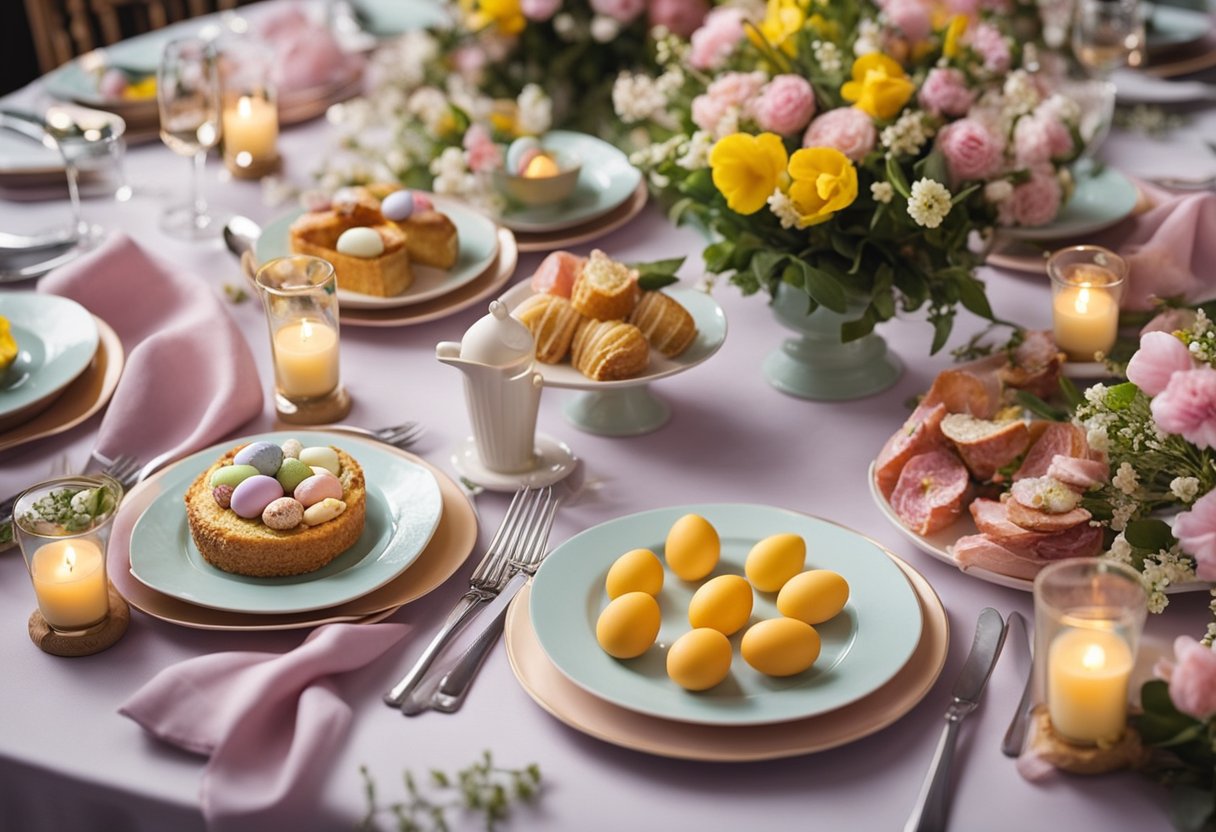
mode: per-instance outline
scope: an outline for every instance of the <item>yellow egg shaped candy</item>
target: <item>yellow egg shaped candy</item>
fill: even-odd
[[[783,616],[803,621],[808,624],[819,624],[832,618],[842,610],[849,597],[849,586],[846,580],[836,572],[828,570],[811,570],[796,575],[784,584],[778,595],[776,605]]]
[[[17,343],[11,332],[10,323],[6,317],[0,315],[0,371],[6,370],[15,360],[19,352]]]
[[[700,691],[713,687],[723,681],[729,673],[733,656],[730,643],[726,636],[714,629],[698,628],[684,634],[671,645],[667,654],[666,665],[668,676],[683,688],[692,691]]]
[[[817,631],[810,625],[793,618],[777,618],[758,622],[746,631],[741,642],[741,653],[745,661],[758,672],[771,676],[780,677],[795,675],[808,669],[820,655],[821,640]]]
[[[611,601],[599,616],[596,626],[596,638],[601,647],[610,655],[619,659],[635,658],[645,652],[657,638],[661,623],[661,613],[658,603],[653,596],[642,592],[629,592]]]
[[[620,556],[609,569],[605,584],[607,593],[610,599],[615,599],[627,593],[636,591],[655,596],[662,590],[664,575],[663,566],[657,555],[647,549],[634,549]]]
[[[770,536],[756,543],[749,552],[745,561],[745,572],[748,579],[756,589],[766,592],[776,592],[791,578],[803,570],[806,556],[806,543],[802,537],[796,534],[784,533]]]
[[[697,590],[690,602],[688,615],[691,626],[695,628],[710,628],[729,636],[745,626],[751,614],[753,606],[753,594],[751,585],[743,577],[736,575],[720,575],[708,581]]]
[[[694,514],[683,515],[674,523],[667,536],[665,546],[665,556],[667,564],[678,577],[687,581],[697,581],[711,573],[718,563],[720,552],[720,541],[717,531],[705,518]]]

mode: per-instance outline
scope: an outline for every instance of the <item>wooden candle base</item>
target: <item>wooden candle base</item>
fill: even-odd
[[[35,609],[30,616],[28,623],[29,634],[35,645],[48,654],[64,657],[76,657],[90,655],[104,651],[118,642],[127,630],[130,618],[129,606],[111,585],[109,589],[110,614],[102,623],[92,630],[77,636],[63,635],[52,629],[39,610]]]
[[[1110,745],[1078,746],[1061,737],[1056,731],[1050,720],[1047,708],[1043,705],[1037,705],[1031,715],[1030,737],[1027,752],[1035,754],[1058,769],[1077,774],[1101,774],[1123,769],[1134,769],[1142,766],[1149,752],[1143,747],[1139,734],[1130,725],[1119,740]]]
[[[224,161],[225,166],[234,178],[244,180],[257,180],[280,171],[282,166],[280,156],[276,155],[273,159],[254,160],[245,165],[241,165],[235,160],[225,156]]]

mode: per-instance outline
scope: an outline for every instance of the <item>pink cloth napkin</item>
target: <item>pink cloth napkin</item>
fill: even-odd
[[[362,62],[361,56],[344,53],[331,32],[322,23],[312,20],[296,3],[278,3],[259,10],[256,26],[258,37],[273,49],[272,77],[279,92],[288,94],[324,85],[349,76]]]
[[[1153,299],[1182,296],[1193,302],[1211,299],[1216,295],[1216,194],[1206,193],[1177,196],[1165,191],[1145,188],[1156,201],[1156,207],[1119,225],[1102,236],[1102,242],[1125,257],[1129,263],[1129,279],[1122,305],[1125,309],[1151,310]]]
[[[167,451],[179,456],[214,443],[262,412],[263,390],[250,348],[217,294],[201,279],[156,261],[127,235],[117,234],[96,250],[44,278],[38,289],[73,299],[113,327],[127,351],[126,366],[100,428],[97,449],[108,456],[131,453],[144,463]]]
[[[235,832],[314,828],[317,817],[316,796],[329,771],[334,752],[344,739],[352,717],[350,706],[340,698],[329,677],[368,665],[402,640],[410,628],[402,623],[330,624],[315,629],[299,647],[287,653],[227,652],[196,657],[159,672],[118,710],[159,739],[210,758],[204,770],[200,793],[203,813],[209,829]]]

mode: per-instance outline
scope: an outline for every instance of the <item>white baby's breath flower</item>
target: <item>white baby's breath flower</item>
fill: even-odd
[[[607,43],[615,39],[620,34],[620,25],[614,18],[604,15],[596,15],[592,20],[590,26],[590,32],[592,39],[600,43]]]
[[[842,69],[842,60],[839,48],[833,43],[829,41],[813,41],[812,50],[815,60],[819,65],[820,69],[827,73],[836,73]]]
[[[772,212],[779,220],[782,227],[788,229],[799,227],[800,215],[789,196],[778,188],[768,198],[767,202]]]
[[[934,129],[927,124],[922,111],[908,110],[899,117],[896,122],[883,129],[880,135],[881,144],[896,155],[917,155],[934,133]]]
[[[550,129],[552,122],[552,102],[539,85],[535,84],[527,84],[517,98],[517,126],[520,132],[527,135],[541,135]]]
[[[1137,506],[1133,501],[1129,503],[1115,507],[1112,513],[1112,518],[1110,522],[1110,527],[1117,532],[1122,532],[1126,527],[1127,523],[1136,512]]]
[[[1126,539],[1124,533],[1119,533],[1112,542],[1108,556],[1116,560],[1127,563],[1131,562],[1133,551],[1131,544]]]
[[[864,19],[858,26],[858,34],[853,47],[854,54],[858,57],[868,54],[881,51],[882,28],[877,21],[870,19]]]
[[[708,157],[713,144],[713,138],[708,132],[699,130],[695,132],[683,147],[681,155],[676,159],[676,164],[683,169],[691,171],[700,170],[709,167]]]
[[[1088,429],[1087,433],[1087,442],[1090,448],[1101,453],[1107,452],[1110,446],[1109,439],[1106,428],[1102,426],[1099,426]]]
[[[1137,472],[1128,462],[1122,462],[1112,479],[1112,484],[1121,492],[1129,496],[1135,496],[1139,484]]]
[[[1003,89],[1005,114],[1010,117],[1026,114],[1034,110],[1040,100],[1038,89],[1029,73],[1023,70],[1015,70],[1007,76]]]
[[[1170,489],[1171,493],[1185,503],[1189,503],[1197,496],[1200,484],[1198,479],[1194,477],[1177,477],[1172,480],[1170,484]]]
[[[908,204],[908,213],[918,225],[928,228],[937,228],[951,211],[951,193],[945,186],[935,180],[922,178],[911,185],[911,194]]]
[[[613,84],[612,95],[614,110],[623,123],[630,124],[648,119],[665,108],[667,104],[667,98],[654,79],[646,75],[622,72]]]
[[[884,181],[882,182],[875,182],[871,184],[871,195],[876,202],[884,204],[888,204],[892,201],[894,194],[894,189],[891,183]]]
[[[983,193],[986,201],[992,204],[1000,204],[1005,202],[1013,195],[1014,187],[1009,181],[1002,179],[997,179],[985,184]]]
[[[569,41],[577,40],[578,26],[576,19],[570,14],[565,11],[554,16],[552,20],[553,27],[557,35],[563,39]]]

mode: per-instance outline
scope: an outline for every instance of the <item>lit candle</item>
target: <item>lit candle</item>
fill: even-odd
[[[336,330],[320,320],[302,319],[283,325],[274,334],[274,357],[277,383],[283,394],[292,397],[317,397],[327,395],[337,387],[339,381],[338,336]]]
[[[242,95],[223,111],[222,127],[225,145],[225,158],[241,169],[270,162],[277,158],[278,117],[275,105],[261,97]]]
[[[31,561],[30,571],[39,607],[48,624],[57,629],[66,630],[84,629],[103,620],[108,613],[108,585],[102,549],[92,540],[77,537],[76,539],[50,542],[37,549]]]
[[[1108,352],[1114,344],[1117,336],[1119,308],[1117,300],[1107,287],[1118,281],[1114,274],[1103,268],[1086,264],[1073,266],[1068,270],[1066,284],[1059,289],[1053,301],[1054,336],[1057,344],[1073,360],[1091,362],[1097,352]]]
[[[1134,664],[1132,652],[1124,639],[1109,630],[1071,628],[1063,631],[1052,641],[1049,650],[1047,674],[1047,702],[1051,723],[1060,734],[1070,739],[1086,742],[1098,742],[1118,739],[1125,729],[1128,697],[1128,680]]]
[[[530,160],[522,174],[526,178],[548,178],[558,175],[560,171],[558,166],[551,156],[540,154]]]

